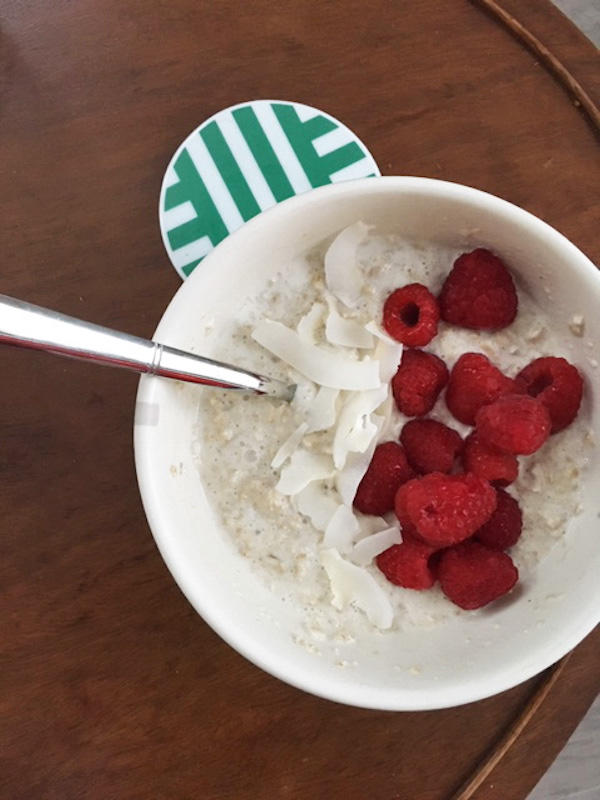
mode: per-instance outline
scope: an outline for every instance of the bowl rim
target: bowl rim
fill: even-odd
[[[216,612],[189,574],[185,564],[171,544],[167,516],[160,501],[149,451],[148,426],[140,423],[148,404],[152,402],[157,387],[156,378],[144,375],[139,380],[134,417],[134,460],[140,495],[149,526],[157,547],[175,581],[192,606],[207,624],[227,643],[252,663],[288,684],[316,696],[351,706],[390,711],[409,711],[443,709],[481,700],[510,689],[537,675],[560,660],[586,637],[600,621],[600,607],[595,618],[591,615],[565,632],[537,658],[506,668],[497,680],[472,680],[459,688],[453,687],[451,697],[447,688],[405,689],[378,688],[326,681],[309,671],[299,672],[284,660],[274,661],[266,646],[256,647],[255,643]],[[578,264],[577,268],[594,275],[600,288],[600,274],[589,258],[562,234],[535,215],[508,201],[484,191],[461,184],[430,178],[407,176],[386,176],[362,179],[324,186],[290,198],[262,212],[216,246],[221,255],[229,248],[234,253],[238,239],[322,198],[330,197],[332,201],[344,196],[415,191],[458,200],[469,200],[529,226],[532,230],[549,238],[554,246],[563,249],[566,257]],[[170,322],[199,278],[200,270],[195,270],[176,291],[165,310],[152,338],[168,345]]]

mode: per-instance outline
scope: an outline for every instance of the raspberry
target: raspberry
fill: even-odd
[[[429,566],[429,559],[432,554],[432,549],[424,543],[416,541],[410,541],[393,546],[379,555],[376,560],[377,566],[391,583],[407,588],[421,590],[430,588],[434,585],[436,578],[436,571]]]
[[[403,536],[410,538],[420,538],[415,526],[408,513],[407,508],[407,491],[413,479],[401,485],[395,495],[394,508],[395,513],[400,523]]]
[[[494,550],[505,550],[513,546],[519,539],[522,529],[522,514],[519,504],[516,499],[502,489],[497,489],[497,502],[496,509],[489,520],[480,528],[475,537],[481,543]]]
[[[458,432],[438,421],[431,419],[414,419],[409,421],[404,425],[400,437],[409,464],[419,473],[424,474],[433,472],[450,473],[455,457],[462,446],[462,439]]]
[[[428,547],[430,554],[428,565],[429,569],[437,580],[437,568],[442,554],[446,548],[443,545],[427,543],[418,533],[413,525],[409,527],[405,526],[401,528],[402,539],[402,543],[411,544],[416,544]]]
[[[428,544],[441,547],[455,544],[470,537],[491,517],[496,505],[496,493],[488,482],[471,474],[449,476],[441,473],[431,473],[423,477],[412,479],[401,487],[396,495],[395,504],[395,511],[403,529],[414,526],[418,535]]]
[[[520,393],[520,386],[513,380],[507,377],[482,354],[476,353],[466,353],[460,357],[454,366],[450,374],[445,397],[446,405],[456,419],[468,425],[474,425],[476,412],[483,406],[508,393]]]
[[[466,472],[470,472],[489,481],[490,483],[501,486],[507,486],[517,478],[518,472],[518,462],[517,457],[509,453],[504,453],[496,448],[482,443],[474,431],[465,440],[461,455],[463,465]]]
[[[528,395],[506,395],[479,410],[476,415],[476,429],[479,439],[484,445],[495,447],[506,453],[529,455],[535,452],[544,444],[550,432],[551,425],[549,413],[538,400]]]
[[[382,515],[394,509],[394,499],[399,486],[413,477],[414,473],[412,469],[408,464],[403,448],[395,442],[387,442],[376,447],[369,466],[358,487],[354,500],[354,507],[363,514]]]
[[[579,411],[583,390],[583,379],[576,367],[563,358],[551,357],[542,357],[534,360],[519,373],[517,378],[523,381],[528,394],[543,404],[549,412],[552,426],[552,433],[558,432],[568,426],[574,419]]]
[[[436,334],[440,314],[437,300],[423,284],[414,283],[395,290],[385,301],[383,311],[383,326],[390,336],[396,340],[410,347],[420,347],[428,344]]]
[[[418,542],[424,544],[424,540],[420,537],[416,529],[412,523],[408,522],[401,526],[402,542]],[[427,545],[433,548],[434,550],[433,546]]]
[[[470,610],[479,608],[508,593],[518,580],[518,571],[511,558],[505,553],[490,549],[479,542],[469,541],[448,549],[442,554],[438,569],[439,580],[442,590],[450,600],[463,609]]]
[[[435,355],[419,350],[406,349],[403,353],[401,363],[397,372],[392,381],[392,390],[398,409],[407,416],[412,417],[427,414],[433,407],[440,393],[448,381],[448,371],[443,361]]]
[[[516,318],[518,299],[512,278],[508,270],[501,260],[486,249],[478,248],[472,252],[460,256],[456,261],[444,284],[439,298],[441,318],[446,321],[464,327],[474,329],[498,329],[509,325]]]

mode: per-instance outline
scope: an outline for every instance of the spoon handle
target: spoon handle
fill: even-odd
[[[272,396],[287,400],[293,396],[294,388],[279,381],[229,365],[208,359],[149,340],[116,331],[0,294],[0,343],[30,349],[34,349],[105,365],[187,382]]]

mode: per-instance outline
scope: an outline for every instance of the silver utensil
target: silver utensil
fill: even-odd
[[[288,401],[292,399],[295,388],[280,381],[135,336],[119,332],[0,294],[0,343],[30,349],[41,350],[60,355],[172,379],[215,387],[270,396]]]

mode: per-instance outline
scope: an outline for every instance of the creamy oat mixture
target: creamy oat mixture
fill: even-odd
[[[447,600],[438,586],[422,593],[389,584],[372,561],[373,554],[401,539],[394,516],[372,518],[350,513],[351,501],[342,497],[357,481],[339,482],[340,470],[332,471],[333,459],[360,462],[361,454],[340,452],[340,420],[356,392],[331,388],[322,390],[256,342],[265,319],[281,323],[325,351],[359,363],[385,350],[388,371],[394,371],[401,350],[378,338],[383,302],[392,289],[411,282],[421,282],[437,295],[459,251],[374,235],[355,230],[341,250],[355,261],[356,273],[349,272],[349,283],[359,295],[350,306],[333,295],[325,278],[326,246],[306,255],[273,278],[259,297],[251,298],[232,317],[230,329],[222,331],[222,349],[213,356],[299,385],[293,404],[215,391],[203,393],[199,410],[196,448],[200,473],[212,504],[238,548],[276,595],[303,610],[305,637],[298,643],[317,650],[319,640],[353,641],[365,627],[392,630],[433,625],[464,612]],[[579,480],[592,444],[582,414],[568,429],[554,436],[533,456],[520,458],[519,478],[508,490],[519,499],[524,519],[522,537],[510,553],[520,572],[520,582],[534,580],[532,569],[564,535],[570,519],[579,512]],[[464,352],[482,352],[511,377],[536,357],[548,355],[571,357],[568,339],[580,332],[552,333],[550,320],[517,282],[520,309],[513,325],[494,333],[458,329],[441,322],[437,336],[425,349],[442,357],[449,369]],[[389,397],[371,410],[347,437],[362,447],[374,423],[380,428],[363,454],[363,471],[376,441],[396,440],[405,421]],[[471,429],[455,420],[446,408],[443,392],[430,415],[465,434]],[[326,339],[349,336],[352,343],[366,324],[371,335],[358,346],[333,345]],[[302,491],[288,492],[301,484],[307,463],[317,478]],[[361,584],[362,599],[353,597],[347,583]],[[310,432],[311,428],[335,419],[330,428]],[[326,527],[336,509],[338,522]],[[339,318],[354,323],[349,330]]]

